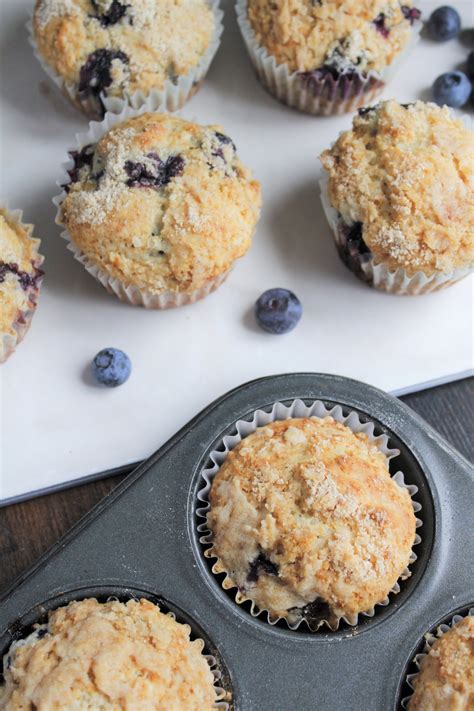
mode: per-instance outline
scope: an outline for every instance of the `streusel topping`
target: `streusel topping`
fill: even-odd
[[[407,567],[415,535],[415,518],[409,493],[390,478],[386,457],[364,433],[355,434],[346,426],[327,417],[291,419],[271,423],[245,438],[229,453],[212,482],[208,522],[213,541],[212,554],[218,558],[217,567],[225,572],[244,595],[274,615],[291,618],[311,604],[326,605],[326,616],[353,616],[368,610],[384,599]]]
[[[234,261],[248,251],[260,208],[260,187],[237,157],[235,145],[219,126],[201,126],[168,114],[146,113],[118,125],[105,134],[97,144],[84,147],[75,159],[67,194],[61,206],[60,221],[68,230],[72,239],[93,262],[110,276],[153,293],[172,292],[192,292],[230,269]]]
[[[474,136],[462,122],[451,115],[449,109],[420,101],[409,105],[401,105],[393,100],[360,111],[354,119],[352,129],[341,134],[333,147],[322,154],[321,160],[329,176],[329,195],[331,203],[346,224],[362,223],[362,239],[373,254],[375,263],[385,263],[390,269],[403,268],[410,275],[420,270],[428,274],[451,271],[474,263]]]
[[[291,71],[307,72],[326,67],[342,72],[355,71],[366,74],[372,70],[380,72],[394,61],[408,43],[412,24],[420,16],[412,4],[412,0],[401,3],[396,0],[283,0],[248,0],[248,17],[258,42],[267,49],[268,53],[276,58],[278,64],[287,64]]]

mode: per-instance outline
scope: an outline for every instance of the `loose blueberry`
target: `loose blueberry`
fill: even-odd
[[[179,155],[173,155],[168,157],[166,161],[164,161],[154,152],[147,154],[147,158],[153,162],[153,169],[143,163],[131,161],[126,161],[124,167],[129,178],[125,183],[130,187],[149,187],[158,189],[163,187],[170,182],[171,179],[182,174],[185,164],[184,159]]]
[[[390,33],[390,29],[385,26],[385,20],[386,18],[384,13],[380,13],[373,21],[374,26],[375,25],[376,29],[384,38],[388,37]]]
[[[274,334],[284,334],[294,329],[300,320],[302,315],[302,304],[293,292],[286,289],[278,288],[274,288],[266,291],[260,296],[255,305],[255,314],[258,324],[265,330]]]
[[[82,67],[80,71],[79,84],[79,92],[83,92],[95,96],[99,96],[101,92],[111,85],[112,81],[111,68],[113,60],[118,59],[125,64],[129,63],[128,56],[120,50],[114,51],[108,49],[102,48],[90,54],[86,62]]]
[[[472,90],[472,86],[468,77],[463,72],[457,71],[441,74],[435,81],[432,88],[433,99],[439,105],[447,105],[451,107],[458,108],[464,106],[469,99]]]
[[[459,14],[456,9],[450,6],[441,6],[432,13],[427,24],[427,28],[430,35],[433,40],[443,42],[451,39],[455,37],[459,34],[461,27],[461,19]]]
[[[100,351],[95,357],[92,362],[91,369],[93,375],[98,382],[108,387],[114,387],[124,384],[129,377],[131,372],[131,362],[128,356],[121,350],[114,348],[107,348]]]
[[[466,66],[466,72],[468,77],[473,81],[474,81],[474,50],[472,50],[469,54],[467,59]]]
[[[250,582],[257,582],[258,578],[263,574],[278,576],[279,567],[278,564],[271,561],[262,551],[249,565],[249,571],[247,575],[247,580]]]
[[[414,7],[404,5],[400,7],[405,18],[409,21],[411,25],[417,20],[421,18],[421,11]]]
[[[116,24],[126,14],[127,10],[130,6],[128,5],[124,5],[118,0],[111,0],[113,1],[106,12],[100,13],[100,9],[97,0],[92,0],[92,4],[99,14],[97,16],[100,21],[102,26],[105,27]]]

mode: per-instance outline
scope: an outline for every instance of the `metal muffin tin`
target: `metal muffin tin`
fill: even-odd
[[[25,636],[34,622],[44,620],[45,611],[74,599],[95,596],[102,600],[112,595],[123,599],[142,595],[159,601],[191,625],[193,636],[204,638],[207,653],[215,656],[223,679],[218,683],[232,694],[231,707],[238,711],[388,710],[401,708],[406,672],[425,632],[460,609],[467,609],[473,602],[472,565],[474,558],[474,541],[469,532],[474,491],[474,478],[471,466],[412,411],[395,398],[365,384],[335,376],[305,373],[269,377],[241,386],[208,406],[156,453],[132,473],[26,573],[2,599],[0,609],[0,654],[4,654],[13,640]],[[401,453],[391,461],[391,471],[403,470],[407,484],[417,484],[423,525],[412,575],[387,607],[379,607],[373,618],[361,618],[357,627],[343,626],[337,631],[293,631],[251,616],[247,607],[235,603],[232,592],[223,591],[218,577],[212,574],[198,539],[196,511],[202,471],[211,452],[224,435],[232,432],[233,423],[277,402],[298,399],[336,404],[378,424],[375,432],[386,433]]]

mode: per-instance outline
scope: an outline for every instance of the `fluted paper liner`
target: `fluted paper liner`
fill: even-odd
[[[428,655],[436,640],[441,638],[445,633],[449,631],[459,622],[466,617],[470,616],[474,616],[474,607],[471,607],[466,615],[455,614],[451,619],[449,623],[443,623],[438,626],[434,632],[429,632],[424,635],[425,644],[424,647],[423,652],[417,654],[412,660],[418,669],[416,673],[409,674],[406,678],[407,685],[414,691],[413,681],[419,674],[421,670],[421,664],[424,658]],[[402,699],[401,704],[402,708],[407,709],[410,698],[414,694],[410,694]]]
[[[30,326],[36,308],[42,280],[41,275],[37,280],[35,289],[28,289],[28,308],[24,310],[19,311],[13,324],[14,334],[0,332],[0,363],[5,362],[25,336]],[[29,237],[35,245],[35,249],[36,255],[32,265],[39,271],[42,264],[45,258],[38,251],[40,244],[40,240],[32,237],[34,226],[31,224],[26,224],[22,222],[23,214],[21,210],[10,210],[6,202],[0,200],[0,208],[5,209],[12,220],[26,231]]]
[[[27,27],[29,41],[36,57],[43,69],[50,78],[78,109],[83,111],[90,119],[100,119],[106,111],[120,113],[125,105],[129,105],[133,108],[138,109],[150,99],[161,110],[175,111],[182,107],[194,94],[202,84],[214,57],[219,47],[223,28],[223,13],[219,6],[219,0],[208,0],[209,6],[213,12],[215,24],[213,36],[206,51],[201,58],[196,66],[185,75],[179,76],[175,83],[167,79],[162,89],[152,89],[149,94],[144,94],[141,90],[131,93],[124,91],[122,97],[108,97],[103,91],[99,97],[81,95],[76,84],[69,84],[44,60],[38,48],[33,29],[33,16],[28,20]]]
[[[461,280],[473,271],[473,267],[459,268],[450,272],[429,274],[419,270],[409,277],[405,269],[401,268],[392,271],[383,263],[376,264],[372,254],[360,254],[356,246],[349,243],[340,227],[344,224],[337,211],[331,204],[328,191],[329,178],[325,170],[320,181],[321,200],[326,217],[333,234],[339,254],[346,265],[354,274],[371,286],[391,294],[412,295],[427,294],[447,287]]]
[[[392,63],[381,72],[371,71],[365,75],[359,74],[342,74],[336,79],[330,75],[320,78],[313,73],[290,72],[287,64],[278,64],[275,58],[262,46],[258,43],[247,14],[247,0],[237,0],[236,6],[237,20],[250,57],[258,77],[267,90],[280,101],[303,112],[318,115],[335,115],[354,111],[360,107],[371,103],[382,91],[397,69],[400,63],[417,43],[422,24],[418,19],[412,25],[410,38],[405,48]]]
[[[205,557],[215,560],[211,570],[216,575],[224,573],[225,577],[221,586],[226,590],[236,589],[235,600],[238,605],[249,600],[251,604],[250,612],[253,617],[264,616],[270,625],[274,625],[281,620],[285,622],[291,630],[297,630],[303,621],[313,633],[325,625],[334,631],[338,629],[341,619],[351,626],[357,625],[359,616],[343,616],[335,621],[323,619],[318,622],[316,627],[311,626],[309,621],[299,616],[294,620],[274,615],[269,611],[259,608],[251,599],[239,591],[227,573],[224,565],[214,552],[212,533],[208,524],[208,512],[210,511],[209,494],[213,479],[230,451],[243,439],[261,427],[275,421],[285,420],[291,418],[325,417],[330,416],[335,420],[347,426],[354,433],[363,432],[389,460],[401,453],[396,449],[391,448],[388,436],[384,434],[374,435],[375,425],[372,421],[363,423],[356,412],[351,411],[345,416],[340,405],[329,407],[317,400],[307,406],[301,399],[295,399],[289,406],[277,401],[272,407],[270,411],[256,410],[250,420],[238,420],[234,426],[235,433],[226,435],[210,454],[211,464],[202,471],[203,484],[198,493],[198,499],[203,505],[197,509],[197,516],[205,521],[198,525],[199,540],[203,547]],[[413,510],[416,514],[422,509],[421,505],[413,498],[418,490],[418,486],[405,483],[403,472],[399,471],[392,478],[401,488],[405,488],[412,499]],[[408,565],[401,573],[399,580],[404,580],[411,576]],[[361,613],[367,617],[373,617],[376,611],[374,607]],[[397,594],[401,591],[397,581],[388,594]],[[375,606],[387,606],[390,602],[389,595],[384,599]],[[410,555],[409,565],[416,561],[417,557],[413,550]],[[413,546],[418,545],[422,539],[416,533]],[[423,522],[416,516],[416,528],[419,529]]]
[[[208,281],[201,287],[191,292],[176,292],[166,291],[159,293],[154,293],[131,284],[127,284],[115,277],[109,275],[92,261],[74,242],[68,231],[64,230],[60,236],[67,241],[67,247],[88,272],[92,276],[110,293],[126,303],[151,309],[166,309],[190,304],[202,299],[217,289],[225,280],[229,274],[229,270]],[[101,122],[94,121],[90,122],[88,132],[76,134],[76,145],[68,149],[68,153],[80,150],[84,146],[97,143],[107,131],[116,125],[128,119],[156,109],[153,98],[150,97],[137,111],[124,103],[119,113],[108,112]],[[74,161],[70,155],[68,159],[62,166],[62,176],[57,183],[62,189],[61,193],[53,198],[53,202],[57,209],[56,223],[62,225],[60,214],[60,206],[67,194],[64,186],[70,183],[71,179],[68,171],[74,167]]]

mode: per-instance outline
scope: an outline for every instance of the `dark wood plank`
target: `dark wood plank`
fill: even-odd
[[[8,587],[20,573],[35,562],[42,553],[46,550],[99,501],[124,477],[115,476],[108,479],[87,484],[0,509],[0,591]],[[402,399],[445,437],[454,446],[470,460],[474,462],[474,378],[403,397]]]

